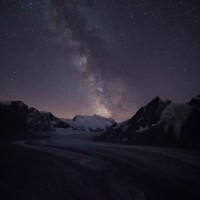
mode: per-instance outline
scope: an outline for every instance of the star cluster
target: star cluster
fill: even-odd
[[[105,116],[111,116],[119,121],[124,120],[132,116],[140,106],[144,105],[151,99],[157,96],[183,102],[199,93],[200,85],[200,4],[199,0],[149,0],[58,0],[2,0],[0,4],[0,95],[2,100],[22,100],[29,105],[44,110],[52,111],[56,115],[60,117],[72,117],[77,114],[97,114]]]

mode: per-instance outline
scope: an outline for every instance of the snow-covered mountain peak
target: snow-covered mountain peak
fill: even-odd
[[[188,146],[192,144],[199,145],[199,136],[200,128],[199,124],[200,114],[200,95],[194,98],[188,103],[175,103],[169,100],[164,101],[160,98],[156,97],[145,106],[141,107],[131,119],[122,123],[113,125],[104,135],[106,139],[111,140],[121,140],[125,139],[132,143],[137,144],[150,145],[174,145],[178,144],[184,146]]]
[[[99,115],[78,115],[74,117],[73,120],[73,121],[77,121],[90,120],[94,121],[95,120],[99,120],[113,122],[111,123],[115,122],[114,119],[110,118],[106,118]]]
[[[159,124],[164,124],[164,129],[166,133],[169,132],[170,127],[173,127],[173,130],[175,135],[178,140],[180,137],[181,132],[186,121],[188,119],[192,112],[192,107],[187,104],[188,103],[182,104],[174,103],[170,103],[163,111],[160,119]]]
[[[103,131],[107,128],[114,124],[116,122],[111,118],[105,118],[101,116],[97,115],[91,115],[93,116],[88,115],[84,116],[80,115],[76,115],[72,120],[74,122],[70,124],[74,126],[75,126],[76,129],[81,129],[81,130],[93,132],[97,131]],[[68,119],[68,123],[70,122]]]

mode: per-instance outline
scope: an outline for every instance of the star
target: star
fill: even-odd
[[[29,0],[23,1],[11,0],[9,1],[0,1],[0,84],[1,98],[10,100],[21,99],[29,105],[47,109],[59,117],[70,118],[77,114],[108,114],[117,120],[125,120],[131,116],[151,99],[162,94],[164,98],[183,102],[196,95],[200,89],[200,75],[199,38],[200,32],[199,25],[200,13],[198,9],[198,1],[172,1],[166,4],[159,0],[155,2],[149,1],[113,0],[87,1],[43,0],[39,1]]]

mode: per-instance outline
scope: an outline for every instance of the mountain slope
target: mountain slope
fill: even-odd
[[[1,137],[8,137],[27,136],[33,134],[31,133],[47,132],[51,130],[52,130],[51,123],[52,120],[59,120],[53,114],[49,112],[45,112],[45,113],[39,111],[34,108],[30,108],[22,102],[20,101],[11,101],[9,102],[0,102],[0,119],[1,123],[0,127]]]
[[[30,136],[31,134],[44,135],[66,134],[70,133],[83,132],[96,132],[105,131],[109,127],[116,122],[110,118],[106,118],[99,116],[95,115],[91,116],[77,116],[72,119],[60,119],[56,117],[50,112],[41,112],[34,108],[30,108],[21,101],[7,101],[5,102],[0,102],[0,120],[1,122],[0,127],[1,137],[26,136]]]
[[[178,145],[183,146],[198,146],[200,142],[200,137],[199,139],[200,131],[200,126],[198,122],[200,122],[200,96],[195,97],[189,103],[179,104],[171,102],[170,100],[164,101],[157,97],[145,106],[139,109],[136,113],[131,119],[121,123],[122,124],[115,124],[104,134],[103,138],[108,141],[127,141],[134,144],[170,146]]]
[[[78,115],[71,119],[61,119],[58,121],[54,121],[53,123],[55,128],[66,128],[77,131],[86,132],[100,132],[104,131],[109,127],[115,123],[115,121],[111,118],[105,118],[101,116],[96,115],[90,116],[84,116]]]

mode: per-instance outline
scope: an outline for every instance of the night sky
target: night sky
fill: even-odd
[[[61,117],[70,118],[78,114],[86,115],[97,114],[105,116],[111,116],[118,121],[124,120],[132,116],[139,108],[147,103],[156,96],[166,99],[170,99],[176,102],[185,102],[200,93],[200,0],[195,0],[0,0],[0,100],[21,100],[25,103],[40,110],[50,111],[57,116]]]

